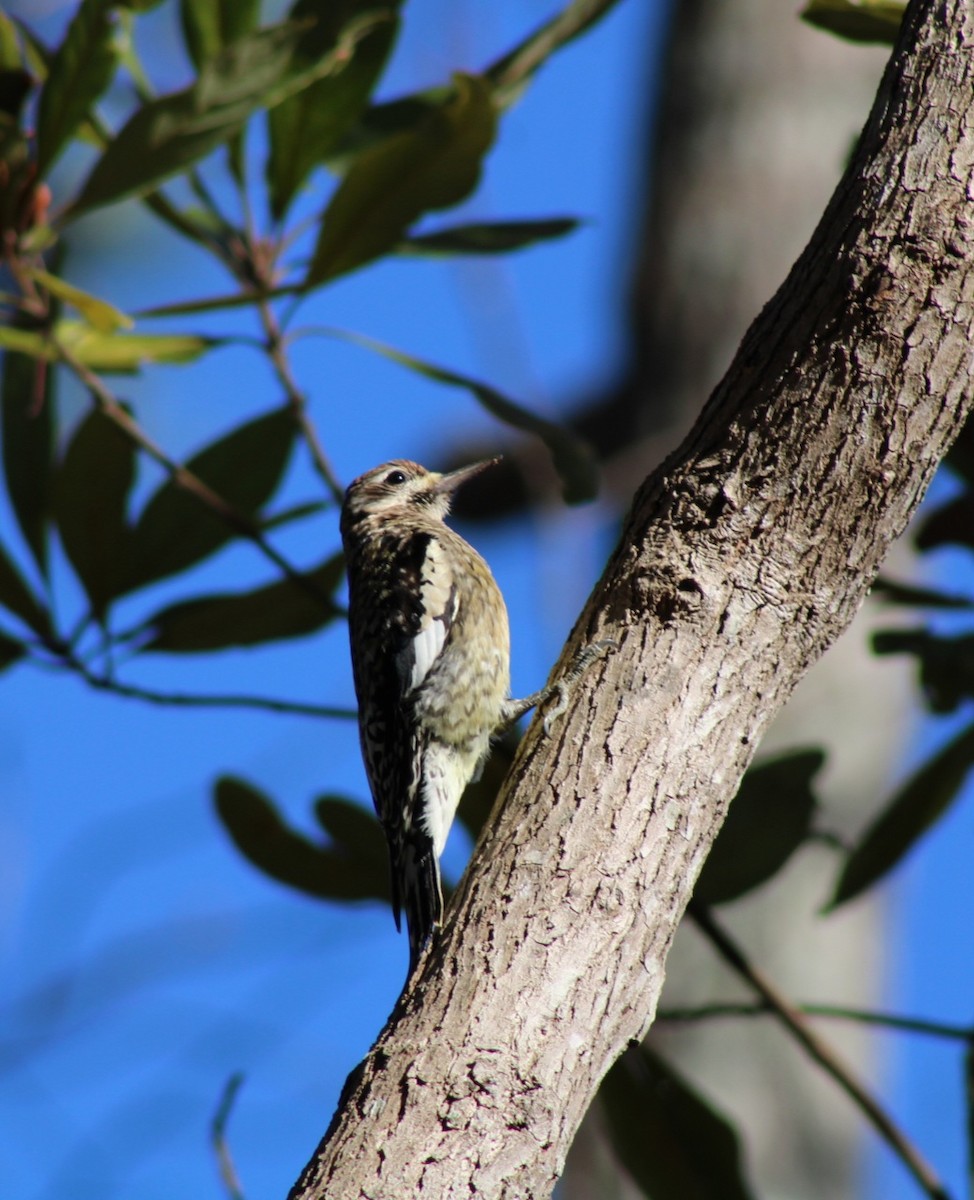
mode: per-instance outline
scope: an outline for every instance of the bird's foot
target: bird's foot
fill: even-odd
[[[584,647],[576,654],[568,671],[563,678],[557,681],[542,693],[543,699],[549,699],[557,695],[558,699],[554,707],[547,712],[543,719],[544,735],[549,736],[554,722],[567,710],[569,697],[572,686],[578,681],[590,665],[607,654],[611,650],[617,648],[617,643],[612,639],[602,639]]]

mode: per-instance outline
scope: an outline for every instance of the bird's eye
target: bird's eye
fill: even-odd
[[[391,471],[386,477],[384,481],[386,484],[398,486],[406,482],[407,478],[406,474],[400,470]]]

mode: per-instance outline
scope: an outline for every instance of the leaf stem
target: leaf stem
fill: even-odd
[[[966,1026],[838,1005],[801,1003],[794,1007],[804,1015],[848,1021],[900,1031],[952,1040],[974,1043],[974,1026]],[[761,1001],[753,1003],[719,1002],[691,1008],[660,1009],[655,1020],[675,1024],[690,1024],[715,1019],[761,1017],[775,1012],[769,1002]]]
[[[324,719],[353,720],[357,717],[354,709],[319,705],[240,694],[208,694],[167,693],[135,685],[123,683],[108,674],[95,672],[70,651],[49,646],[58,656],[58,662],[47,661],[41,665],[54,669],[72,670],[94,689],[160,706],[195,708],[239,708]]]
[[[572,0],[560,13],[542,25],[514,48],[496,60],[483,72],[500,95],[500,102],[505,105],[514,99],[518,90],[549,57],[564,45],[582,33],[614,7],[618,0]]]
[[[286,341],[271,305],[262,293],[257,303],[266,338],[266,351],[279,381],[284,389],[296,423],[308,447],[318,473],[336,504],[341,506],[344,496],[344,491],[335,474],[325,453],[315,428],[308,414],[306,398],[294,379],[286,351]]]

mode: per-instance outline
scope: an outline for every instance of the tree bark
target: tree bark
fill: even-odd
[[[292,1200],[401,1200],[404,1196],[534,1198],[549,1196],[577,1127],[604,1073],[627,1044],[648,1031],[662,983],[667,949],[707,852],[765,727],[808,667],[846,627],[970,408],[974,298],[974,19],[968,0],[914,0],[854,158],[809,245],[745,337],[733,364],[684,444],[638,491],[619,544],[560,661],[589,641],[613,637],[618,648],[587,672],[548,738],[534,722],[450,910],[442,936],[362,1065],[350,1077],[331,1127],[292,1193]]]

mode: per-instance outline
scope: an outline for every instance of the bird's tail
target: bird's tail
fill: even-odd
[[[417,838],[407,838],[401,862],[398,883],[398,897],[406,916],[410,951],[409,974],[412,974],[434,930],[441,923],[443,904],[439,867],[431,839],[424,834]]]

